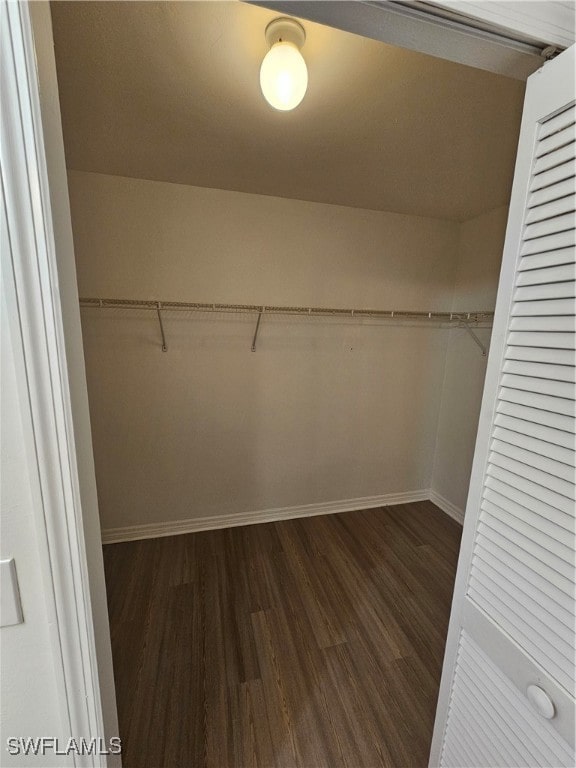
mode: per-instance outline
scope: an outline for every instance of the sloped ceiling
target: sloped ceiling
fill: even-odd
[[[233,0],[218,2],[55,2],[51,5],[67,164],[71,169],[233,190],[462,221],[508,202],[517,142],[524,88],[521,82],[304,21],[308,39],[302,51],[309,68],[309,90],[302,104],[292,112],[280,114],[267,105],[259,91],[259,66],[267,50],[263,30],[276,13]]]

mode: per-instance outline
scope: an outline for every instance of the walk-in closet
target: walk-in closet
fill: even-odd
[[[296,25],[278,33],[270,24],[287,13],[242,2],[51,2],[51,12],[79,297],[123,764],[127,768],[290,768],[405,768],[427,765],[486,370],[528,71],[506,74],[394,45],[290,14]],[[307,91],[295,109],[275,109],[264,97],[258,73],[275,35],[293,35],[307,68]]]

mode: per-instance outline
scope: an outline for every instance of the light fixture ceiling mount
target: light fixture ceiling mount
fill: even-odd
[[[302,25],[294,19],[282,17],[274,20],[267,25],[265,32],[265,36],[270,49],[263,60],[260,71],[260,84],[264,97],[273,108],[283,111],[293,110],[301,102],[306,92],[308,81],[307,67],[300,51],[306,40],[306,34]]]
[[[300,50],[306,41],[306,35],[304,27],[297,21],[293,19],[285,17],[281,17],[273,20],[267,26],[265,32],[265,37],[270,49],[277,43],[287,42],[293,44]]]

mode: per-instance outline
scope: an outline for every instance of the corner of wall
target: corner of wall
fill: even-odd
[[[463,364],[462,355],[468,352],[463,346],[457,330],[452,330],[449,334],[444,365],[444,373],[438,418],[433,463],[430,482],[431,500],[447,513],[462,522],[464,517],[465,499],[469,473],[468,460],[473,452],[482,388],[479,378],[485,370],[485,359],[481,361],[471,357],[468,365]],[[477,310],[490,310],[494,308],[507,219],[508,205],[502,205],[459,224],[458,255],[453,289],[452,310],[457,311],[478,301]],[[464,367],[479,386],[466,387],[466,396],[458,399],[459,388],[456,379]],[[453,461],[456,441],[464,445],[465,451],[458,450],[459,467]],[[467,421],[461,423],[463,412]],[[476,354],[477,350],[471,350],[471,354]]]

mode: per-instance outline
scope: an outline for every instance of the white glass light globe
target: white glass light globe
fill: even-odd
[[[296,46],[292,42],[282,41],[273,45],[263,60],[260,71],[260,84],[264,96],[271,106],[278,110],[286,111],[291,110],[300,104],[307,90],[308,76],[305,60]]]

